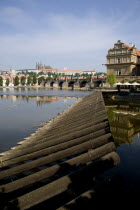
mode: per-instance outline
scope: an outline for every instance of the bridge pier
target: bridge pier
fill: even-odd
[[[58,87],[58,82],[57,81],[53,83],[53,88],[58,88],[59,86]]]

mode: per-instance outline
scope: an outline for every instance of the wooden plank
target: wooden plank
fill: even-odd
[[[50,141],[46,141],[36,145],[36,144],[31,147],[28,148],[28,147],[24,149],[22,146],[22,150],[16,152],[16,153],[12,151],[10,151],[8,152],[10,153],[5,156],[0,157],[0,160],[1,162],[10,158],[12,158],[27,154],[31,153],[32,152],[38,151],[45,148],[61,143],[71,140],[81,137],[82,137],[91,133],[95,132],[96,130],[100,130],[104,128],[108,127],[108,122],[109,121],[105,122],[95,125],[97,126],[92,126],[88,128],[81,130],[83,131],[77,131],[79,132],[72,133],[68,135],[68,134],[66,135],[53,140],[53,139]]]
[[[89,141],[91,139],[93,139],[106,134],[109,133],[108,127],[100,130],[98,130],[95,132],[79,138],[62,143],[58,144],[42,150],[40,150],[36,152],[31,152],[30,154],[26,155],[22,155],[21,153],[23,151],[20,151],[20,153],[21,156],[18,157],[13,159],[9,157],[9,159],[1,162],[0,164],[0,168],[2,168],[6,166],[12,165],[23,161],[30,160],[33,158],[46,155],[55,152],[60,151],[67,148],[83,143]]]
[[[53,153],[49,155],[38,159],[30,162],[26,163],[23,164],[6,170],[0,172],[0,179],[4,178],[5,177],[11,176],[15,174],[21,173],[21,172],[29,170],[33,168],[59,160],[70,156],[73,155],[75,155],[82,152],[86,151],[90,149],[96,148],[110,141],[110,134],[106,134],[106,135],[101,136],[97,138],[81,144],[79,145],[74,146],[59,152]]]
[[[61,171],[61,173],[66,170],[74,168],[79,166],[80,165],[81,167],[85,165],[85,164],[89,162],[97,159],[113,151],[115,151],[116,148],[113,142],[111,142],[104,145],[93,150],[93,149],[84,154],[66,161],[58,165],[58,164],[49,168],[43,170],[28,176],[18,180],[12,182],[8,184],[4,185],[0,187],[0,191],[5,193],[13,191],[19,189],[23,187],[34,183],[46,178],[50,178],[48,177],[53,176],[58,172]]]
[[[71,188],[74,183],[75,189],[81,182],[82,184],[83,185],[88,183],[86,182],[92,182],[93,176],[98,173],[100,173],[108,169],[109,168],[114,166],[118,164],[120,160],[118,154],[114,152],[111,153],[103,157],[98,161],[78,170],[74,173],[71,174],[63,177],[53,182],[38,189],[26,194],[22,196],[17,198],[17,202],[20,209],[26,209],[36,205],[57,195],[61,193],[66,191],[71,184]]]
[[[90,206],[89,201],[95,197],[96,195],[96,190],[92,189],[93,190],[89,190],[85,192],[79,196],[69,202],[63,206],[62,206],[56,209],[58,210],[62,210],[75,209],[75,210],[78,209],[85,209]]]

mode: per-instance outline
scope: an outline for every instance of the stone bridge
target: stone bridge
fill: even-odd
[[[90,87],[103,87],[105,82],[105,79],[96,79],[92,80],[88,79],[70,79],[68,80],[47,80],[41,84],[44,86],[50,88],[57,88],[64,89],[62,88],[66,89],[64,88],[71,89],[75,89],[84,88],[88,89]]]

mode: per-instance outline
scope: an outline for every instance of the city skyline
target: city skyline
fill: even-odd
[[[128,0],[117,1],[105,0],[107,1],[100,0],[96,1],[88,0],[67,1],[61,0],[53,0],[49,1],[41,0],[8,0],[6,1],[0,1],[0,49],[1,47],[0,56],[0,70],[10,70],[11,67],[15,69],[34,68],[36,61],[39,61],[54,68],[62,69],[66,68],[74,70],[74,69],[91,70],[96,69],[96,71],[106,71],[105,62],[106,64],[106,56],[107,52],[117,40],[120,40],[127,44],[131,43],[136,44],[137,49],[140,49],[140,41],[138,36],[139,32],[139,19],[140,1],[136,0],[132,1]]]

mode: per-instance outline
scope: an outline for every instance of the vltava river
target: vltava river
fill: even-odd
[[[58,114],[62,112],[74,103],[79,97],[83,97],[91,93],[91,91],[80,91],[58,90],[47,90],[46,88],[36,89],[18,89],[0,89],[0,152],[4,151],[16,145],[17,142],[28,136],[32,133],[43,123],[47,122]],[[114,194],[117,203],[122,197],[122,192],[125,197],[127,192],[133,197],[134,193],[140,194],[140,125],[140,105],[136,104],[129,104],[115,103],[111,104],[107,101],[105,101],[111,131],[114,138],[118,153],[122,162],[118,166],[111,169],[107,171],[96,179],[95,182],[99,182],[103,181],[103,185],[101,185],[101,189],[102,193],[111,192],[113,196]]]
[[[110,192],[114,192],[118,194],[118,200],[122,194],[123,193],[129,193],[127,199],[127,200],[131,199],[135,199],[136,194],[134,193],[140,193],[140,161],[139,163],[140,157],[140,104],[136,104],[114,103],[111,105],[106,100],[106,106],[111,132],[115,141],[116,146],[117,148],[117,152],[119,155],[121,160],[120,165],[116,167],[105,173],[106,174],[108,175],[108,182],[109,182],[113,183],[109,185],[108,190],[110,190]],[[126,194],[124,194],[125,199],[126,198]]]
[[[43,123],[47,122],[51,119],[55,117],[60,113],[61,113],[75,102],[79,98],[77,97],[82,97],[88,95],[91,91],[73,91],[65,90],[67,91],[57,89],[55,90],[43,88],[36,88],[38,89],[30,88],[16,88],[18,89],[10,88],[5,88],[0,90],[0,148],[0,152],[7,150],[16,145],[16,143],[20,141],[24,138],[28,136],[36,130]]]

